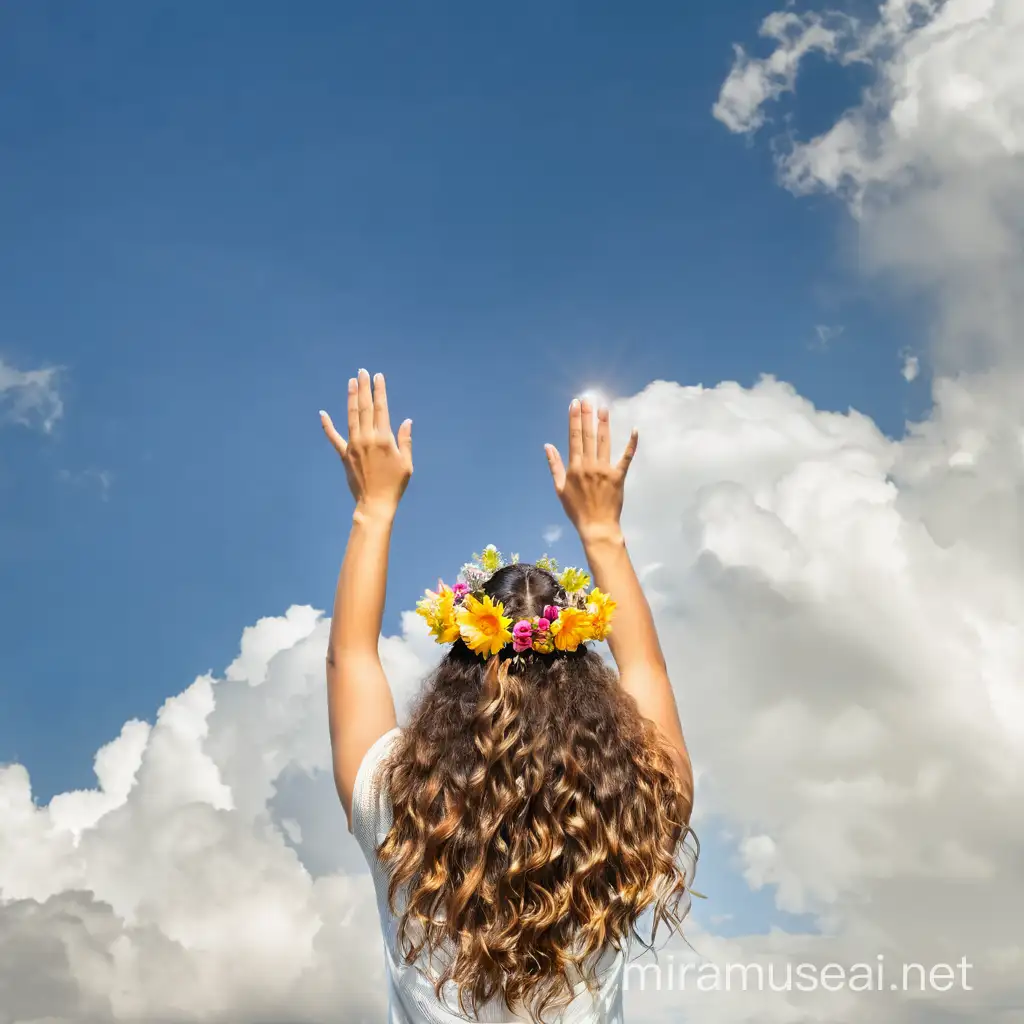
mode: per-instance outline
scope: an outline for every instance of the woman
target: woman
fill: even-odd
[[[384,939],[391,1024],[451,1024],[460,1020],[619,1023],[624,964],[642,912],[676,929],[686,912],[696,851],[687,844],[693,789],[692,771],[672,689],[649,607],[629,558],[619,524],[626,474],[638,444],[635,430],[620,461],[611,462],[608,412],[577,400],[570,406],[568,465],[552,445],[545,446],[556,491],[581,539],[596,588],[580,569],[557,573],[551,562],[505,564],[493,547],[465,567],[457,585],[428,592],[419,607],[437,641],[450,646],[404,729],[398,729],[393,701],[378,655],[392,523],[412,472],[411,420],[392,433],[383,378],[362,371],[349,382],[347,443],[322,411],[323,429],[341,457],[357,507],[337,589],[327,657],[329,716],[336,782],[344,810],[373,872]],[[591,645],[607,637],[618,671],[613,671]]]

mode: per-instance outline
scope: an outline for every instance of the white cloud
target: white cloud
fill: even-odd
[[[114,479],[112,471],[89,468],[81,471],[73,471],[66,469],[59,470],[57,476],[60,481],[76,486],[95,488],[103,501],[109,500],[110,490]]]
[[[918,356],[908,353],[904,353],[903,358],[903,365],[901,373],[905,380],[910,383],[918,378],[920,371],[920,361]]]
[[[939,333],[932,353],[939,366],[951,371],[1011,362],[1020,368],[1024,293],[1020,271],[1021,212],[1024,207],[1024,66],[1018,57],[1024,48],[1024,7],[1015,0],[885,0],[874,22],[860,22],[840,14],[771,15],[762,31],[778,44],[767,58],[753,59],[741,52],[719,98],[716,114],[733,131],[752,131],[765,123],[765,105],[781,96],[805,56],[815,50],[842,62],[868,65],[873,76],[860,101],[820,135],[805,142],[789,141],[779,162],[783,182],[796,193],[823,191],[843,195],[860,224],[862,251],[867,266],[898,286],[919,289],[937,308]],[[770,29],[779,23],[787,27],[785,34]]]
[[[546,528],[542,535],[545,544],[550,545],[556,544],[563,537],[563,527],[555,525]]]
[[[845,330],[844,325],[837,325],[817,324],[815,327],[815,334],[816,340],[813,347],[823,351],[829,349],[835,341],[839,339],[843,334]]]
[[[849,20],[841,14],[820,15],[812,13],[801,16],[789,11],[772,13],[762,22],[760,35],[777,43],[769,57],[762,59],[751,58],[741,46],[735,47],[734,65],[713,108],[714,116],[735,132],[753,132],[764,125],[766,118],[764,105],[794,90],[800,64],[807,55],[816,51],[834,56],[850,25]]]
[[[60,369],[53,367],[22,371],[16,369],[0,359],[0,419],[5,419],[49,433],[63,413],[63,403],[57,387]]]
[[[133,721],[96,756],[97,789],[58,795],[45,808],[34,805],[25,768],[15,764],[0,770],[0,1021],[226,1021],[278,1019],[293,1021],[377,1020],[382,1012],[382,966],[376,941],[372,892],[343,823],[329,768],[323,664],[327,622],[317,611],[296,606],[283,617],[265,619],[244,634],[241,653],[220,681],[205,676],[165,703],[152,727]],[[427,638],[409,635],[382,640],[382,656],[396,689],[407,693],[430,664],[415,652],[429,649]],[[324,822],[337,825],[326,845]],[[421,620],[408,615],[405,625],[417,630]]]

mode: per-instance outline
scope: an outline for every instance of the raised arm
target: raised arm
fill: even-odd
[[[326,412],[319,413],[325,433],[341,457],[356,505],[347,546],[338,579],[327,654],[327,675],[329,722],[336,786],[351,829],[351,806],[356,773],[372,743],[397,725],[393,698],[379,658],[378,647],[385,600],[390,537],[397,508],[412,473],[411,420],[403,422],[396,438],[391,429],[383,374],[375,377],[372,389],[369,374],[362,369],[348,384],[348,442],[341,438]]]
[[[567,467],[554,445],[545,446],[557,494],[580,537],[596,585],[616,600],[615,625],[607,640],[618,668],[622,687],[634,697],[641,713],[655,723],[670,746],[683,792],[692,807],[693,774],[675,700],[650,607],[630,559],[620,524],[626,475],[637,447],[638,435],[634,430],[623,456],[614,465],[611,460],[609,412],[605,407],[598,411],[596,430],[591,402],[574,400],[569,411],[569,458]]]

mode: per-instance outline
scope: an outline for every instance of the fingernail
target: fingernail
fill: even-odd
[[[323,409],[319,410],[319,415],[324,418],[327,414]]]
[[[360,368],[358,372],[360,376],[361,375],[365,375],[368,376],[368,371],[364,368]]]
[[[348,385],[349,391],[355,390],[357,386],[357,382],[356,378],[349,378]]]
[[[376,373],[374,376],[374,381],[378,383],[382,381],[383,379],[383,374],[381,373]]]

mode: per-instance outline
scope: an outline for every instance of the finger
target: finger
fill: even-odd
[[[371,389],[370,374],[364,369],[360,369],[358,373],[358,405],[359,427],[361,436],[368,437],[373,429],[373,402]]]
[[[374,377],[373,398],[373,415],[374,429],[378,434],[389,435],[391,431],[385,379],[383,374],[379,373]]]
[[[569,465],[574,466],[583,461],[582,420],[581,405],[577,399],[573,399],[569,413]]]
[[[605,407],[598,409],[597,442],[596,453],[598,462],[605,464],[610,464],[610,423],[609,410]]]
[[[327,412],[320,410],[319,414],[324,432],[328,439],[341,457],[345,458],[347,450],[347,444],[337,431],[330,417]]]
[[[561,456],[557,450],[553,445],[547,444],[545,450],[548,460],[549,466],[556,489],[560,493],[565,482],[566,472]]]
[[[638,444],[638,431],[635,427],[631,433],[630,439],[622,456],[618,464],[619,470],[625,475],[635,455]]]
[[[583,445],[583,456],[585,461],[590,462],[594,461],[596,457],[596,440],[592,402],[585,398],[581,404],[581,410]]]
[[[350,441],[354,440],[359,437],[360,431],[358,408],[358,381],[354,378],[350,378],[348,384],[347,408],[348,420],[348,435]]]
[[[410,465],[412,461],[412,419],[406,419],[400,426],[397,437],[397,442],[399,449]]]

